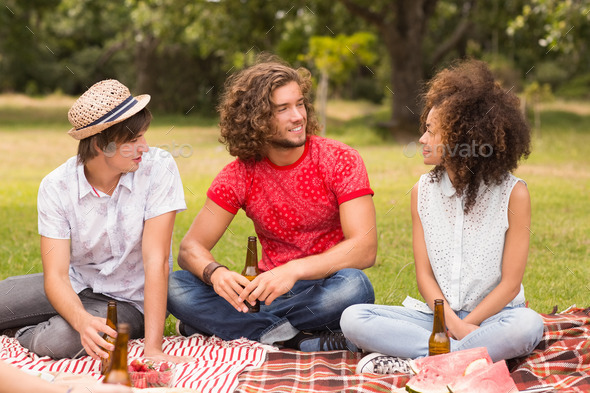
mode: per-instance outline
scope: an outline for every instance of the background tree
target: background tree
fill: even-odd
[[[367,3],[354,0],[340,0],[352,13],[375,25],[386,49],[391,67],[392,101],[391,119],[390,126],[394,128],[403,129],[407,127],[413,129],[417,123],[419,110],[416,100],[420,91],[420,85],[424,78],[425,62],[423,52],[424,41],[428,30],[429,22],[435,13],[438,0],[403,0],[391,1],[383,0]],[[447,53],[458,45],[471,26],[470,19],[475,0],[461,1],[461,18],[454,31],[441,42],[429,60],[427,68],[434,66],[433,62],[439,62]]]
[[[315,36],[311,37],[309,45],[309,51],[306,56],[303,56],[306,60],[313,63],[320,73],[319,83],[317,88],[318,114],[322,129],[321,133],[325,136],[326,130],[326,112],[327,108],[329,80],[332,79],[337,82],[341,83],[348,78],[352,71],[360,65],[371,66],[376,60],[376,56],[374,48],[376,38],[373,34],[365,32],[360,32],[349,36],[340,34],[335,37],[325,36]]]
[[[5,0],[0,12],[0,92],[14,91],[30,94],[45,94],[55,92],[78,95],[94,82],[107,78],[118,78],[135,90],[153,94],[152,108],[158,111],[213,114],[222,85],[229,74],[252,63],[259,52],[275,53],[295,66],[307,65],[318,78],[322,73],[317,63],[298,58],[300,53],[310,53],[311,36],[324,36],[336,40],[339,35],[351,36],[359,32],[368,32],[379,38],[369,51],[377,60],[371,68],[355,66],[346,78],[331,78],[328,96],[349,99],[367,99],[379,103],[385,98],[391,109],[387,125],[394,132],[415,130],[419,111],[417,98],[422,84],[439,68],[456,58],[471,56],[488,61],[500,79],[517,92],[530,83],[548,84],[557,96],[590,98],[590,54],[586,37],[590,36],[590,0],[516,0],[503,3],[493,0],[341,0],[336,2],[325,0],[227,0],[194,2],[189,0],[125,0],[117,2],[106,0]]]
[[[590,0],[532,0],[523,4],[507,25],[507,33],[515,42],[527,42],[528,52],[518,52],[518,62],[526,71],[526,75],[530,82],[548,83],[557,94],[572,98],[590,98],[590,52],[587,38],[590,34]],[[525,58],[522,54],[529,54]]]

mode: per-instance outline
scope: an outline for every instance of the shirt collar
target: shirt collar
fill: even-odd
[[[85,175],[84,170],[84,165],[82,164],[77,164],[76,169],[78,181],[79,189],[79,198],[81,199],[87,195],[88,193],[92,193],[93,191],[92,187],[88,181]]]
[[[120,179],[118,185],[118,186],[122,186],[126,187],[129,191],[133,191],[133,181],[135,172],[128,172],[124,174],[123,174]]]
[[[444,195],[448,197],[451,197],[456,194],[456,191],[451,181],[447,172],[448,171],[444,171],[441,181],[441,187]]]
[[[81,199],[89,193],[95,194],[93,188],[88,181],[85,175],[84,170],[84,164],[78,164],[76,169],[78,178],[79,190],[79,198]],[[134,172],[129,172],[122,175],[116,187],[122,186],[126,187],[129,191],[133,191],[133,184]]]

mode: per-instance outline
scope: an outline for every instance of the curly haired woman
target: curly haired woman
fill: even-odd
[[[520,110],[518,97],[500,87],[485,63],[468,59],[440,72],[430,81],[425,95],[421,123],[424,164],[435,166],[428,174],[423,174],[411,193],[411,205],[415,267],[418,288],[426,303],[407,297],[402,306],[356,305],[345,310],[340,324],[348,339],[367,352],[375,352],[360,360],[357,371],[387,373],[404,370],[404,358],[416,358],[428,355],[428,342],[433,324],[434,299],[443,299],[446,325],[451,341],[451,351],[485,346],[494,361],[526,355],[539,343],[543,332],[543,321],[537,313],[526,307],[522,281],[528,256],[531,209],[529,193],[525,182],[510,173],[517,168],[519,160],[530,154],[530,130]]]

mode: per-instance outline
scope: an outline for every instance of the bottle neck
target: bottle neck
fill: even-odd
[[[111,370],[127,370],[127,359],[128,351],[127,347],[129,335],[129,333],[120,331],[118,334],[115,349],[113,353],[112,360]]]
[[[446,329],[445,325],[444,312],[444,307],[442,302],[440,302],[435,303],[434,317],[433,324],[433,331],[436,332],[444,332]]]
[[[107,312],[107,319],[106,324],[113,329],[117,330],[117,308],[116,303],[112,302],[114,303],[109,302]]]
[[[244,270],[242,274],[250,276],[259,274],[258,264],[257,249],[257,242],[256,237],[249,237],[248,239],[246,259]]]

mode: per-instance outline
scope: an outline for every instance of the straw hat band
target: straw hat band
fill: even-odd
[[[88,127],[112,122],[118,119],[122,115],[130,108],[137,104],[138,102],[134,97],[130,95],[130,96],[110,111],[98,119],[87,125],[76,129],[78,130],[82,130]]]
[[[81,140],[101,132],[106,129],[131,117],[141,111],[150,102],[150,96],[147,94],[133,96],[128,88],[120,82],[113,79],[109,79],[96,83],[80,96],[72,106],[68,112],[68,118],[73,128],[68,131],[69,135],[78,140]]]

